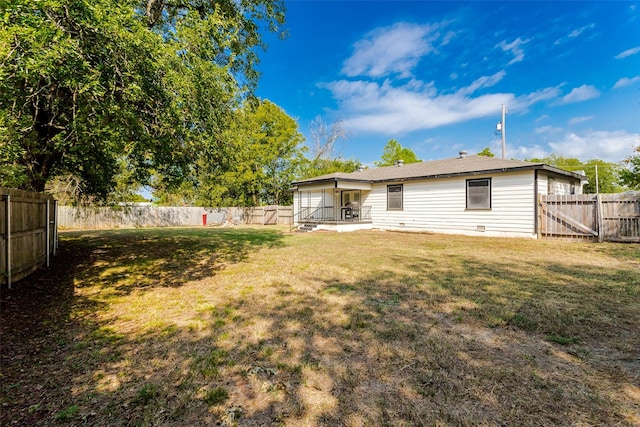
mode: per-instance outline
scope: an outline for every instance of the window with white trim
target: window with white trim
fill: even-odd
[[[387,185],[387,210],[403,210],[403,187],[402,183],[397,185]]]
[[[466,182],[466,209],[472,210],[477,209],[491,209],[491,178],[485,178],[483,179],[468,179]]]

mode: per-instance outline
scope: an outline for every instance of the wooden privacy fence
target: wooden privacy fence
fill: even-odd
[[[555,195],[541,195],[539,202],[538,233],[543,238],[573,240],[627,242],[640,242],[640,192],[632,192],[617,194]]]
[[[12,282],[25,277],[43,265],[49,266],[51,255],[55,255],[57,244],[57,233],[56,220],[57,202],[50,195],[0,187],[0,276],[10,289]]]
[[[184,226],[216,225],[227,224],[255,224],[266,225],[270,224],[291,225],[293,207],[270,206],[247,208],[236,207],[218,208],[188,207],[167,207],[128,205],[115,207],[81,207],[59,206],[58,211],[58,226],[62,229],[90,229],[113,228]]]
[[[247,223],[250,224],[275,225],[293,225],[293,206],[286,206],[270,205],[272,206],[267,206],[248,208],[247,211]]]

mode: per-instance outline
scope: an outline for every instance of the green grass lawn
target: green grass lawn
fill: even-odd
[[[330,426],[413,425],[640,425],[640,245],[573,243],[370,231],[349,233],[288,233],[283,228],[237,228],[146,229],[60,233],[60,250],[52,268],[24,280],[2,295],[1,425],[324,425]]]

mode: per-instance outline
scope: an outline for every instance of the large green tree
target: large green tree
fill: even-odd
[[[625,160],[620,171],[620,183],[626,187],[636,190],[640,190],[640,146],[637,146],[634,153]]]
[[[284,21],[284,7],[281,1],[259,0],[151,0],[144,2],[137,0],[1,0],[0,9],[0,184],[41,191],[55,177],[71,177],[79,194],[104,199],[115,189],[118,174],[124,167],[131,181],[146,183],[153,175],[157,186],[179,182],[193,171],[193,162],[201,152],[214,150],[240,101],[251,93],[257,82],[257,49],[261,47],[261,25],[275,32]]]
[[[596,193],[596,190],[601,193],[614,193],[622,190],[618,183],[619,165],[598,159],[592,159],[585,162],[575,158],[552,154],[552,155],[542,158],[534,158],[526,159],[526,161],[537,163],[543,163],[573,172],[584,171],[589,182],[584,186],[583,191],[585,194]]]
[[[374,162],[375,165],[379,167],[390,166],[395,165],[397,161],[402,160],[405,164],[421,162],[416,155],[411,149],[400,146],[402,145],[396,140],[391,138],[385,146],[381,157],[381,161]]]
[[[193,181],[190,187],[183,185],[181,194],[191,194],[194,204],[206,206],[255,206],[265,204],[286,204],[291,200],[290,184],[298,174],[303,160],[303,146],[304,136],[299,132],[297,122],[289,116],[279,107],[268,100],[253,102],[247,102],[234,113],[233,123],[219,135],[218,143],[208,151],[202,152],[195,164]]]

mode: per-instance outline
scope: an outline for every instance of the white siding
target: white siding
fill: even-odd
[[[319,190],[315,191],[300,191],[296,192],[295,199],[299,199],[300,208],[319,208],[325,206],[333,206],[332,191]]]
[[[548,176],[544,174],[539,173],[538,176],[538,187],[537,185],[538,190],[538,194],[540,194],[544,195],[548,194]]]
[[[543,173],[538,173],[538,193],[546,195],[547,194],[563,195],[578,194],[582,194],[582,186],[580,182],[565,177],[553,176]]]
[[[384,229],[401,229],[444,233],[517,237],[535,237],[535,215],[534,170],[517,173],[505,173],[497,175],[480,175],[478,176],[403,182],[403,211],[387,211],[387,184],[376,184],[367,198],[367,204],[372,206],[373,227]],[[467,178],[491,178],[492,209],[488,210],[466,210],[466,182]]]
[[[306,208],[310,209],[305,210],[305,214],[309,214],[314,213],[314,218],[321,218],[327,215],[333,214],[335,207],[334,189],[306,191],[306,189],[302,191],[296,190],[293,197],[294,201],[294,223],[297,224],[300,219],[297,214]]]

